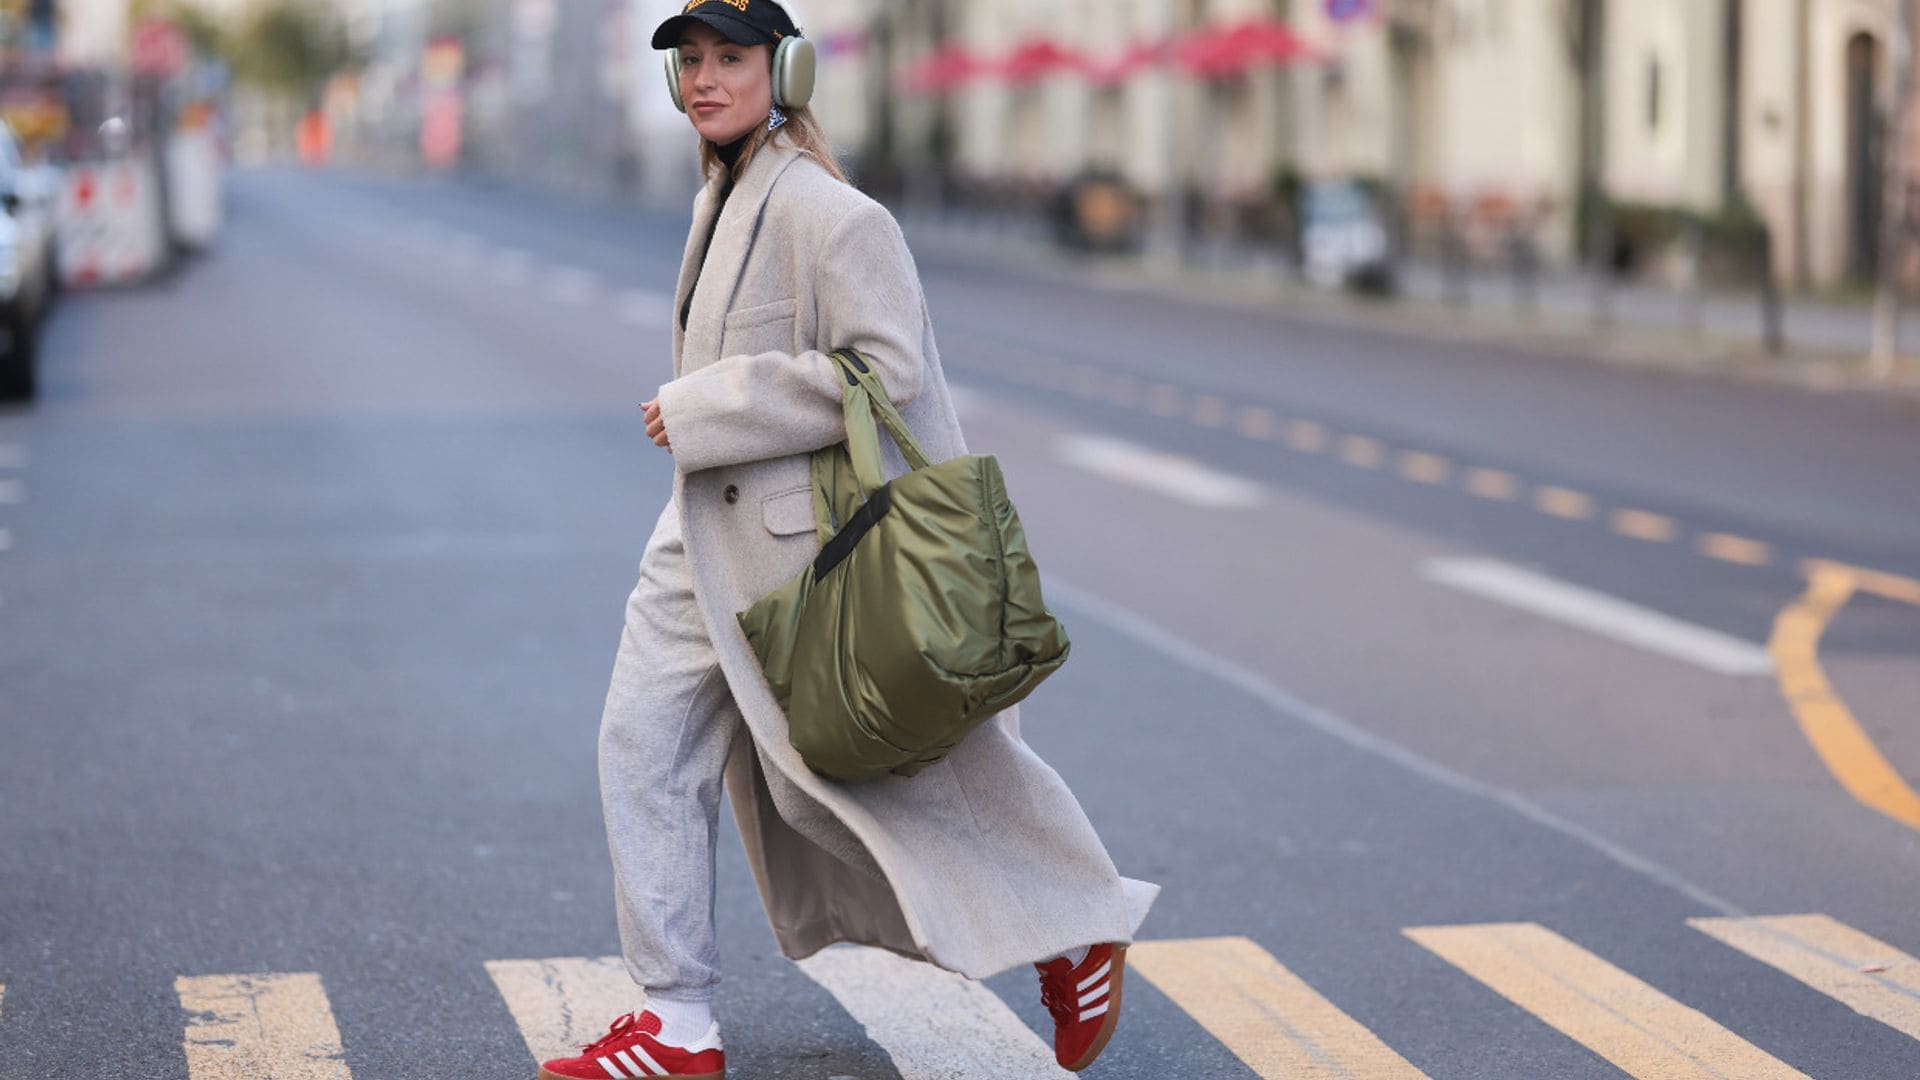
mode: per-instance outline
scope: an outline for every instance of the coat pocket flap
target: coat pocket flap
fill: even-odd
[[[763,517],[766,528],[775,535],[791,535],[815,531],[815,522],[812,486],[807,486],[774,493],[763,498]]]
[[[724,318],[723,327],[730,330],[793,318],[798,314],[797,298],[791,297],[769,303],[759,304],[730,311]]]

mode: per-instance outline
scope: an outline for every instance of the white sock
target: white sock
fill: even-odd
[[[1084,946],[1049,959],[1046,963],[1064,956],[1070,961],[1070,967],[1077,967],[1085,961],[1090,952],[1091,946]]]
[[[703,1000],[679,1000],[654,994],[648,994],[645,1007],[661,1019],[663,1027],[658,1037],[662,1042],[679,1047],[686,1047],[700,1040],[714,1023],[710,1002]]]

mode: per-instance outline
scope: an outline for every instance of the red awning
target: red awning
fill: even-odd
[[[997,72],[1008,80],[1017,84],[1030,83],[1060,70],[1080,70],[1086,63],[1080,54],[1064,47],[1050,39],[1038,38],[1028,40],[1020,44],[997,65]]]
[[[1101,86],[1112,86],[1123,82],[1141,68],[1164,61],[1170,51],[1166,43],[1141,39],[1136,41],[1117,55],[1104,58],[1088,58],[1082,67],[1090,81]]]
[[[948,45],[935,50],[901,75],[900,84],[909,91],[936,93],[948,90],[994,69],[995,65],[979,59],[961,45]]]
[[[1204,78],[1220,78],[1235,75],[1254,67],[1280,65],[1319,58],[1318,53],[1306,44],[1283,21],[1260,18],[1233,24],[1222,24],[1201,29],[1182,39],[1175,47],[1175,58],[1187,71]]]

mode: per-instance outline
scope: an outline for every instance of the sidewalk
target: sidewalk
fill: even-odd
[[[1469,275],[1463,306],[1436,264],[1403,262],[1397,295],[1381,300],[1312,287],[1294,277],[1281,258],[1256,259],[1243,251],[1193,250],[1181,263],[1162,257],[1099,257],[1065,251],[1052,244],[1041,221],[959,221],[895,209],[915,248],[963,260],[1068,274],[1113,288],[1150,290],[1204,302],[1285,309],[1289,315],[1430,339],[1441,338],[1629,366],[1835,391],[1853,391],[1920,402],[1920,301],[1909,300],[1902,317],[1902,354],[1889,381],[1870,380],[1865,360],[1871,337],[1871,305],[1810,297],[1782,297],[1785,354],[1773,357],[1765,351],[1759,295],[1704,292],[1695,302],[1674,291],[1638,284],[1616,284],[1604,295],[1603,320],[1597,320],[1595,283],[1584,273],[1543,270],[1536,281],[1529,311],[1509,275],[1483,271]]]

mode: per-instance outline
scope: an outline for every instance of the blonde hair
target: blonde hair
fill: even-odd
[[[836,179],[851,186],[852,182],[837,162],[828,139],[809,106],[782,109],[787,122],[770,133],[764,123],[757,124],[747,137],[747,141],[736,161],[730,179],[736,182],[744,175],[757,151],[775,138],[783,138],[785,144],[811,156]],[[699,147],[699,157],[702,174],[709,177],[725,166],[713,142],[702,135]]]

